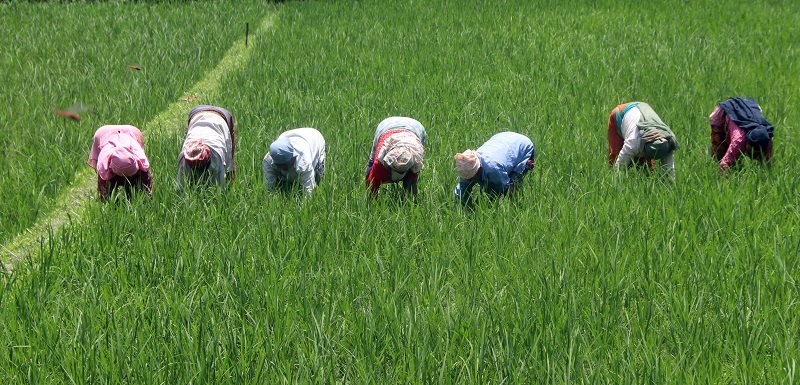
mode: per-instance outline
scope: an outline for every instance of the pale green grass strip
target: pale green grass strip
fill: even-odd
[[[13,271],[14,265],[24,258],[32,257],[39,248],[39,243],[45,240],[50,232],[55,233],[68,221],[80,221],[88,203],[95,192],[96,184],[96,173],[88,166],[77,173],[73,182],[60,193],[52,210],[48,213],[40,216],[35,224],[0,247],[0,254],[3,263],[2,268],[8,272]],[[209,72],[204,79],[197,83],[186,93],[186,97],[197,96],[199,102],[213,100],[221,89],[223,80],[233,73],[242,69],[254,48],[260,41],[259,37],[274,24],[275,14],[270,14],[264,18],[260,26],[254,30],[246,47],[244,37],[235,42],[216,67]],[[169,129],[176,127],[183,127],[186,113],[194,104],[183,101],[175,101],[141,129],[148,141],[161,139],[169,133]]]

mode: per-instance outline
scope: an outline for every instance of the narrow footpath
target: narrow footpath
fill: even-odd
[[[64,225],[80,223],[96,186],[96,174],[87,166],[77,172],[72,183],[61,192],[51,210],[39,216],[35,224],[0,246],[0,261],[2,261],[2,269],[7,273],[13,272],[16,264],[25,259],[34,258],[40,247],[40,242],[47,242],[50,234],[56,234]],[[261,36],[274,25],[276,15],[270,14],[264,18],[259,26],[253,30],[248,39],[244,36],[235,42],[223,58],[208,74],[185,93],[185,97],[196,96],[199,101],[214,100],[218,95],[224,80],[244,67],[253,51],[259,44]],[[178,100],[170,105],[142,128],[142,132],[149,140],[158,142],[165,139],[169,136],[166,130],[172,127],[180,127],[189,108],[199,103],[191,104]]]

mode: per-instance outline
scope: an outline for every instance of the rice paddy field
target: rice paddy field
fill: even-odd
[[[457,1],[360,1],[73,3],[0,3],[0,123],[0,301],[0,383],[194,383],[419,383],[800,384],[800,188],[798,124],[800,117],[800,3],[793,1]],[[509,130],[528,135],[536,145],[536,169],[526,177],[520,196],[492,200],[480,196],[473,210],[454,205],[454,153],[479,146],[495,133]],[[226,106],[237,117],[237,179],[226,192],[200,187],[177,193],[175,178],[188,110],[198,103]],[[606,122],[612,107],[632,100],[648,101],[679,138],[675,182],[636,171],[621,176],[608,169]],[[154,177],[154,196],[136,195],[101,205],[96,196],[96,174],[85,164],[94,131],[103,124],[132,124],[142,129]],[[367,199],[363,172],[377,124],[388,116],[412,116],[427,128],[426,156],[417,198],[402,201],[400,186],[383,186],[377,199]],[[717,102],[733,96],[755,97],[776,129],[774,162],[769,170],[746,158],[726,179],[709,153],[709,115]],[[260,161],[279,132],[300,127],[316,127],[327,139],[326,175],[312,197],[266,192]],[[80,122],[53,113],[55,108],[79,112]]]

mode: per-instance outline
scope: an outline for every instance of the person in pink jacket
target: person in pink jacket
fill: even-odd
[[[133,188],[145,191],[148,195],[152,195],[152,176],[149,163],[143,148],[143,136],[138,128],[128,125],[106,125],[99,128],[95,133],[88,160],[88,164],[98,172],[98,196],[101,201],[105,202],[114,189],[120,186],[124,187],[129,197]]]

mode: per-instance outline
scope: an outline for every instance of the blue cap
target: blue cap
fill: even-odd
[[[280,165],[288,163],[293,159],[295,155],[293,147],[289,139],[284,137],[278,139],[271,144],[269,152],[274,164]]]

